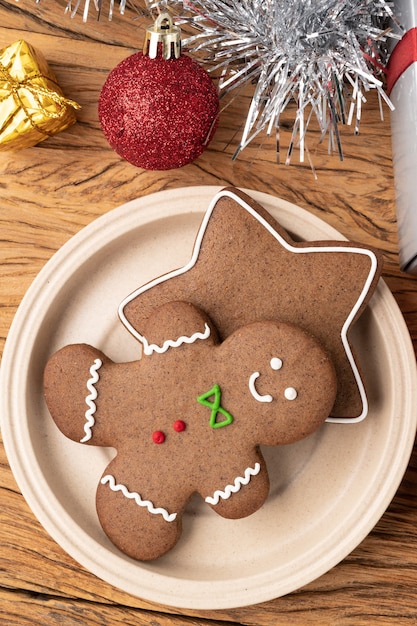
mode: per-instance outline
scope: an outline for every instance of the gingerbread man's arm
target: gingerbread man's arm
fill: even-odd
[[[211,321],[205,313],[187,301],[172,301],[160,306],[155,310],[145,326],[145,335],[140,337],[145,355],[150,355],[154,353],[163,354],[169,350],[186,345],[191,347],[195,344],[199,345],[201,341],[213,345],[218,342],[218,335]]]
[[[47,406],[54,420],[61,432],[69,438],[77,442],[102,446],[111,445],[108,439],[109,426],[106,422],[106,412],[102,412],[101,405],[104,401],[100,396],[100,389],[107,372],[114,364],[105,354],[91,346],[84,344],[68,345],[52,355],[46,366],[44,374],[44,394]]]

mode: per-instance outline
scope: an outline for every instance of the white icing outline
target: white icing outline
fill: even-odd
[[[148,500],[143,500],[137,492],[130,492],[125,485],[116,483],[115,479],[113,475],[107,474],[100,481],[103,486],[108,483],[111,490],[115,492],[121,491],[126,498],[135,500],[135,501],[138,506],[146,508],[151,514],[160,515],[163,517],[166,522],[171,522],[175,520],[177,516],[177,513],[169,514],[167,510],[161,507],[155,508],[152,502]]]
[[[376,255],[370,249],[339,246],[315,246],[299,248],[291,245],[261,216],[239,196],[227,189],[223,189],[214,196],[205,214],[198,232],[190,261],[184,266],[159,277],[140,287],[124,299],[119,306],[118,313],[123,324],[137,339],[143,343],[144,337],[130,324],[124,313],[124,308],[139,295],[160,283],[186,272],[194,266],[198,258],[202,241],[212,213],[218,201],[223,197],[228,197],[235,201],[269,231],[276,240],[287,250],[296,254],[336,252],[342,252],[365,255],[369,257],[371,262],[371,268],[362,290],[356,302],[342,327],[341,338],[346,354],[352,368],[362,402],[362,413],[356,418],[345,418],[329,417],[326,421],[336,423],[354,423],[362,421],[368,413],[368,403],[364,385],[347,338],[348,331],[369,290],[378,266]]]
[[[248,384],[250,392],[256,401],[263,403],[268,402],[268,403],[273,401],[273,397],[269,394],[262,395],[258,393],[255,386],[255,382],[260,375],[260,372],[253,372],[249,378],[249,382]]]
[[[261,466],[259,462],[256,462],[254,468],[248,467],[245,471],[243,477],[237,477],[232,484],[227,485],[224,490],[216,490],[212,496],[207,496],[204,501],[212,505],[217,505],[220,499],[229,499],[231,495],[236,493],[240,490],[242,486],[247,485],[250,481],[252,476],[256,475],[261,471]]]
[[[210,329],[209,325],[205,322],[205,328],[204,332],[195,332],[191,337],[185,336],[180,336],[175,340],[169,339],[165,340],[162,346],[158,346],[157,344],[149,344],[145,337],[142,337],[143,348],[144,354],[149,355],[155,352],[159,354],[166,352],[170,347],[176,348],[183,344],[191,344],[200,339],[207,339],[210,335]]]
[[[85,401],[89,408],[86,410],[85,415],[86,422],[84,428],[85,436],[80,441],[80,443],[85,443],[92,438],[92,428],[95,423],[94,415],[97,407],[94,401],[97,399],[97,391],[94,385],[98,382],[99,378],[98,371],[102,365],[102,362],[98,357],[94,362],[89,371],[91,376],[86,383],[87,388],[90,394],[86,396]]]

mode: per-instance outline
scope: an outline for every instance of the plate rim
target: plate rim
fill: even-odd
[[[262,576],[253,577],[251,592],[246,595],[249,601],[242,605],[238,593],[232,593],[229,585],[227,598],[214,592],[210,598],[202,589],[197,593],[202,581],[186,581],[192,590],[187,593],[188,601],[177,602],[178,580],[170,592],[166,589],[161,592],[159,585],[166,579],[158,573],[151,574],[145,593],[138,593],[137,586],[126,581],[120,587],[120,571],[114,576],[103,576],[103,572],[91,569],[91,558],[86,560],[83,552],[66,536],[60,536],[60,530],[56,528],[56,520],[50,520],[48,514],[34,496],[26,475],[16,455],[18,444],[13,438],[13,428],[9,413],[10,402],[16,390],[16,383],[13,379],[13,368],[7,366],[16,352],[21,354],[22,346],[18,345],[17,335],[25,321],[26,309],[37,294],[38,287],[48,276],[55,281],[55,276],[64,271],[62,261],[69,258],[79,246],[90,237],[97,237],[102,228],[108,228],[124,216],[126,220],[125,232],[130,221],[137,227],[161,217],[167,217],[166,198],[202,195],[208,199],[224,186],[208,186],[183,187],[160,191],[131,200],[95,219],[68,240],[47,262],[36,277],[25,294],[13,320],[6,341],[0,374],[1,414],[1,427],[6,454],[14,475],[23,495],[35,515],[54,540],[71,556],[95,575],[110,584],[137,597],[177,608],[208,610],[237,608],[246,605],[270,600],[296,590],[328,571],[347,556],[367,535],[383,514],[396,492],[406,469],[412,451],[417,421],[417,414],[408,418],[408,428],[402,431],[402,442],[403,446],[401,459],[397,457],[397,466],[390,469],[394,478],[385,493],[381,496],[377,510],[369,511],[359,539],[357,535],[344,538],[343,548],[322,566],[318,563],[312,578],[311,568],[304,580],[297,572],[297,582],[288,580],[286,585],[282,585],[278,594],[269,587],[266,591],[261,582]],[[403,346],[413,384],[413,398],[409,397],[408,401],[411,407],[417,398],[417,369],[411,339],[402,314],[392,294],[384,280],[380,279],[377,291],[380,298],[390,300],[392,315],[396,314],[401,328],[401,335],[405,342]],[[342,240],[346,239],[333,227],[317,216],[294,204],[266,193],[242,188],[243,191],[262,204],[277,203],[286,211],[307,215],[310,222],[329,233],[330,238]],[[159,213],[155,211],[155,202],[160,206]],[[241,584],[247,587],[247,579],[242,579]],[[141,204],[139,212],[131,210]],[[239,586],[239,578],[235,578],[235,585]],[[191,208],[184,212],[194,212]],[[198,207],[195,212],[202,213]]]

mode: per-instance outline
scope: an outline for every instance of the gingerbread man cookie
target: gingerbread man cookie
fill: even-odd
[[[156,309],[145,325],[146,335],[153,338],[139,361],[116,364],[98,349],[84,344],[66,346],[49,358],[44,375],[44,394],[51,415],[62,432],[71,439],[86,445],[114,447],[118,453],[105,470],[98,486],[96,502],[99,520],[110,540],[126,554],[140,560],[155,559],[170,550],[180,538],[183,511],[192,495],[197,492],[215,512],[227,518],[239,518],[254,513],[266,500],[269,487],[268,473],[259,446],[288,444],[309,435],[323,424],[333,406],[337,388],[336,375],[331,359],[315,338],[296,326],[278,321],[254,322],[236,330],[220,343],[216,328],[207,315],[191,304],[182,301],[168,303]]]
[[[294,241],[275,219],[261,206],[241,191],[233,188],[221,190],[213,199],[203,219],[189,263],[138,288],[121,303],[119,313],[121,320],[131,333],[145,345],[153,339],[145,333],[146,322],[157,307],[166,302],[177,300],[187,300],[207,313],[215,324],[223,340],[238,328],[254,321],[273,319],[292,323],[313,334],[326,347],[335,365],[338,378],[338,391],[330,421],[360,421],[367,415],[368,403],[363,377],[349,338],[352,327],[364,310],[376,287],[382,268],[382,254],[359,244],[343,241],[325,241],[303,242]]]

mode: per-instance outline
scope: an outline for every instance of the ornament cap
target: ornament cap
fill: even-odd
[[[153,25],[147,28],[143,48],[143,54],[147,55],[151,58],[157,58],[160,46],[161,45],[162,50],[162,55],[164,59],[179,58],[181,54],[181,31],[179,27],[173,24],[171,16],[166,12],[161,12]]]

